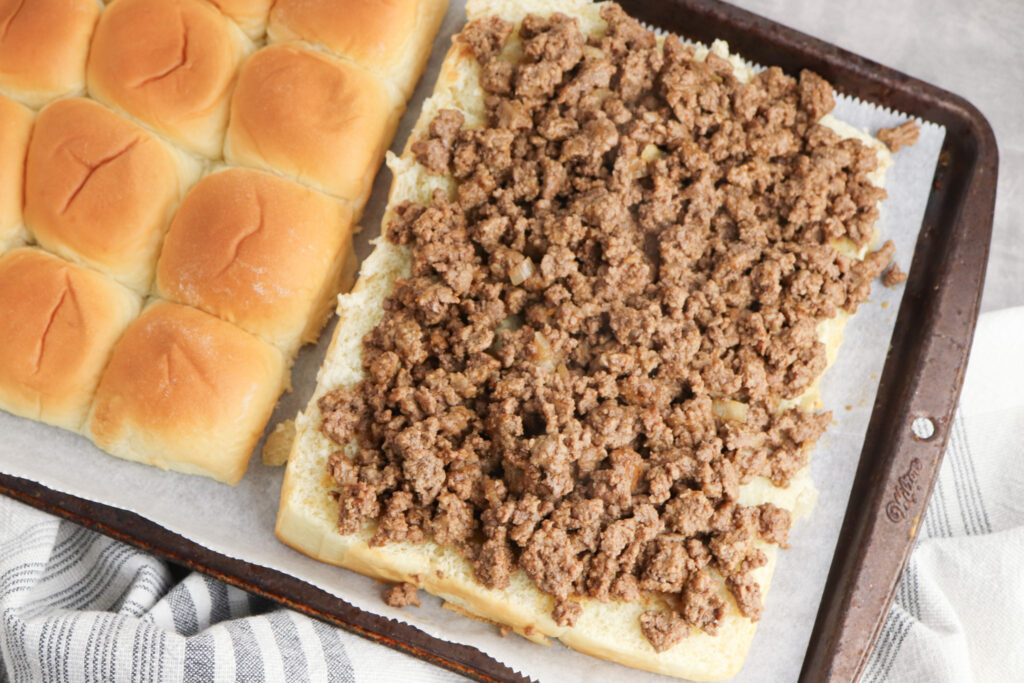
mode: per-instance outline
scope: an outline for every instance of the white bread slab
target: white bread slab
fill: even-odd
[[[700,681],[721,680],[735,675],[743,664],[757,625],[740,615],[731,598],[718,636],[697,632],[665,652],[657,653],[640,631],[638,616],[652,605],[582,599],[583,614],[573,628],[557,626],[550,616],[554,599],[540,592],[521,570],[513,574],[510,588],[503,591],[486,589],[474,580],[470,565],[455,550],[431,542],[370,547],[367,543],[376,526],[369,521],[358,534],[342,535],[337,530],[337,506],[328,495],[327,458],[338,448],[318,430],[322,418],[316,400],[334,388],[352,386],[362,379],[362,338],[381,320],[383,299],[391,292],[395,279],[410,274],[408,250],[381,239],[363,265],[354,291],[339,298],[339,322],[309,406],[296,420],[296,435],[283,484],[276,533],[283,542],[312,557],[387,581],[409,581],[440,597],[464,613],[508,625],[538,642],[552,636],[580,652],[642,669]],[[481,125],[484,111],[477,64],[465,48],[455,45],[444,60],[432,97],[426,101],[402,156],[387,159],[394,176],[384,221],[386,226],[394,207],[404,200],[427,203],[434,188],[453,189],[451,179],[429,175],[410,157],[409,148],[441,108],[457,108],[465,115],[467,128]],[[601,31],[605,25],[599,16],[599,6],[580,0],[470,0],[466,8],[470,19],[493,14],[517,23],[528,13],[548,14],[558,11],[579,17],[584,31]],[[807,514],[816,496],[807,468],[803,468],[787,489],[777,488],[761,477],[741,487],[740,502],[749,506],[770,501],[799,515]],[[890,158],[880,143],[829,116],[822,121],[845,137],[857,137],[878,149],[882,164],[873,180],[880,185]],[[819,326],[830,362],[835,359],[847,315],[842,315]],[[768,591],[776,553],[775,546],[763,546],[769,563],[753,573],[765,595]],[[820,403],[816,385],[794,402],[810,410]],[[729,55],[740,78],[750,78],[751,72],[739,58]],[[721,56],[729,56],[724,43],[711,47]],[[864,253],[847,244],[839,246],[848,253]],[[703,59],[708,50],[700,49],[697,57]]]

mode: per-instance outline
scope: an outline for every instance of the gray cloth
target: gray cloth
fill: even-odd
[[[194,572],[176,580],[169,565],[139,550],[5,498],[0,498],[0,681],[22,682],[205,681],[336,681],[340,683],[379,680],[379,672],[389,672],[389,680],[441,681],[460,680],[457,676],[322,623]]]

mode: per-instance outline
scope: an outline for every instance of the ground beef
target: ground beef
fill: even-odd
[[[791,516],[787,510],[781,509],[770,503],[759,506],[758,534],[765,540],[784,548],[788,548],[788,532],[791,525]]]
[[[903,147],[915,145],[918,139],[920,132],[920,125],[915,121],[910,121],[892,128],[883,128],[878,131],[877,138],[887,145],[892,152],[897,152]]]
[[[339,493],[339,500],[340,506],[338,524],[338,530],[344,534],[350,534],[359,531],[364,520],[376,518],[380,511],[380,506],[377,493],[372,487],[360,482],[343,487]]]
[[[458,41],[468,46],[479,63],[488,63],[502,48],[514,29],[514,25],[497,17],[489,17],[469,23],[457,37]]]
[[[727,578],[726,585],[735,598],[740,613],[749,618],[758,619],[763,609],[760,586],[747,572],[740,574],[732,574]]]
[[[581,580],[586,567],[580,559],[568,533],[548,520],[534,533],[520,555],[518,564],[543,591],[551,594],[560,599],[564,599],[573,593],[573,589]]]
[[[322,396],[318,403],[323,416],[322,431],[338,444],[345,444],[353,436],[364,409],[362,397],[359,393],[341,390],[337,390]]]
[[[706,571],[702,570],[694,573],[688,580],[681,593],[682,603],[681,616],[690,624],[699,628],[712,635],[717,633],[725,608],[725,602],[722,598],[715,583]]]
[[[422,509],[413,504],[413,495],[406,491],[395,491],[390,497],[379,520],[377,531],[368,543],[372,546],[378,546],[393,542],[419,542],[424,540],[424,531],[423,524],[417,522],[425,522],[427,518]],[[341,499],[344,510],[345,496]]]
[[[640,615],[640,623],[642,632],[657,652],[664,652],[688,635],[690,627],[684,619],[675,611],[663,610],[650,610]]]
[[[883,284],[887,287],[895,287],[903,283],[907,280],[907,274],[901,270],[897,264],[893,263],[883,275]]]
[[[583,610],[579,603],[571,600],[562,600],[557,602],[552,614],[552,616],[556,623],[561,626],[573,626],[582,614]]]
[[[740,505],[740,486],[759,476],[785,487],[802,467],[832,415],[779,406],[811,388],[828,364],[817,326],[844,311],[854,312],[893,256],[891,242],[859,261],[832,246],[841,239],[862,247],[872,241],[882,192],[867,179],[878,164],[874,150],[816,123],[835,106],[832,87],[810,71],[793,78],[772,67],[743,84],[728,60],[713,54],[701,61],[672,35],[663,43],[612,3],[600,10],[609,28],[601,37],[583,36],[575,18],[527,16],[517,33],[522,44],[506,50],[514,26],[496,18],[473,21],[458,38],[480,64],[485,109],[484,124],[470,130],[458,110],[440,110],[411,151],[427,172],[455,179],[455,193],[435,192],[427,204],[402,203],[385,229],[387,240],[411,249],[410,276],[396,281],[379,324],[363,339],[364,381],[321,397],[322,431],[338,445],[354,444],[351,459],[339,450],[327,462],[343,534],[377,523],[370,545],[433,540],[463,553],[482,586],[504,590],[518,569],[554,599],[553,619],[570,627],[582,613],[578,599],[635,600],[646,592],[660,595],[671,609],[645,612],[640,628],[661,652],[695,629],[715,634],[725,613],[727,589],[747,618],[761,615],[761,591],[751,572],[767,563],[763,543],[786,546],[790,514],[772,505]]]
[[[418,590],[416,586],[407,582],[403,582],[394,585],[383,592],[383,597],[386,604],[393,607],[402,607],[411,606],[420,607],[421,605],[418,595]]]

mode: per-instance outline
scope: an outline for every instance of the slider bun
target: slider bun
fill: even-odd
[[[32,248],[18,248],[0,258],[0,409],[74,431],[81,428],[101,374],[116,341],[140,309],[139,297],[99,274]]]
[[[25,222],[41,246],[70,260],[92,266],[137,291],[146,292],[150,286],[162,235],[190,177],[197,174],[195,164],[138,126],[90,100],[75,98],[52,103],[39,114],[27,155],[25,189]]]
[[[159,300],[147,308],[116,345],[110,362],[101,379],[85,431],[99,447],[116,456],[177,471],[202,474],[233,485],[243,477],[251,453],[261,435],[284,383],[284,359],[277,349],[234,326],[195,309]]]
[[[266,28],[268,15],[274,0],[207,0],[216,7],[226,16],[234,21],[246,34],[250,39],[257,40],[264,35]]]
[[[235,167],[205,177],[186,195],[169,228],[158,267],[157,284],[159,296],[194,306],[259,335],[291,356],[301,343],[314,341],[333,308],[347,261],[350,279],[354,270],[351,246],[352,209],[348,204],[269,173]]]
[[[396,125],[400,108],[380,81],[362,68],[298,46],[276,45],[258,51],[243,66],[233,95],[225,155],[227,162],[278,171],[320,190],[349,200],[361,207],[367,197],[375,173]]]
[[[26,241],[26,232],[23,225],[22,209],[23,197],[23,181],[26,152],[31,131],[33,114],[30,110],[10,99],[0,96],[0,253]]]
[[[395,84],[408,98],[419,77],[431,50],[433,39],[447,10],[448,0],[276,0],[270,18],[268,35],[271,42],[303,40],[320,45],[337,54],[347,57]]]
[[[238,65],[251,45],[240,29],[209,4],[200,0],[118,0],[109,5],[97,24],[88,65],[88,88],[92,96],[134,117],[192,151],[214,158],[219,157],[228,113],[228,96]]]
[[[93,0],[0,0],[0,82],[0,91],[36,108],[60,96],[82,93],[85,87],[85,71],[90,38],[100,12],[99,5]]]

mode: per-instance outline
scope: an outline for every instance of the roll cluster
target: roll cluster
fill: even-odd
[[[350,286],[356,270],[351,238],[377,171],[446,10],[447,0],[403,0],[382,4],[365,0],[235,0],[0,0],[0,409],[87,435],[99,447],[119,457],[235,483],[242,477],[302,344],[315,341],[340,292]]]

